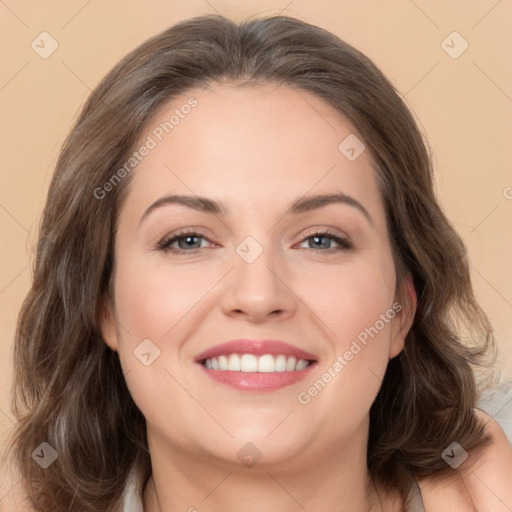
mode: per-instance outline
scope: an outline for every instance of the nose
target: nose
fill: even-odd
[[[221,301],[222,309],[226,315],[236,318],[242,318],[253,323],[262,323],[271,320],[284,320],[294,315],[297,308],[297,297],[292,289],[291,277],[283,265],[271,251],[265,251],[254,261],[249,263],[235,254],[235,267],[229,275],[229,280],[224,291]]]

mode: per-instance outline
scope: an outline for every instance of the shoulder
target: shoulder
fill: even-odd
[[[476,414],[484,422],[485,432],[489,437],[489,442],[469,451],[467,455],[467,462],[463,462],[456,470],[449,473],[442,473],[418,480],[426,512],[441,510],[457,510],[461,512],[478,510],[482,512],[509,512],[512,508],[512,450],[510,442],[500,424],[487,413],[479,409],[475,409]]]
[[[507,511],[512,510],[512,449],[509,441],[499,423],[486,413],[480,410],[475,410],[485,423],[485,431],[490,437],[489,444],[476,448],[470,455],[473,459],[473,464],[463,475],[463,480],[468,486],[478,510]]]

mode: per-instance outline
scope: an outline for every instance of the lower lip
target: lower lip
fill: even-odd
[[[302,370],[286,372],[251,372],[215,370],[207,369],[204,365],[200,365],[209,377],[218,382],[236,389],[246,391],[254,391],[265,392],[274,391],[296,383],[301,381],[309,374],[316,363],[311,363],[309,366]]]

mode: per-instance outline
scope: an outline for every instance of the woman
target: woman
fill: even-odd
[[[288,17],[256,19],[238,25],[219,16],[206,16],[183,22],[143,44],[118,64],[91,95],[59,158],[43,218],[33,285],[21,312],[15,347],[15,410],[20,423],[11,449],[32,506],[41,511],[143,510],[147,512],[183,510],[285,510],[332,511],[469,510],[512,506],[509,488],[510,448],[500,427],[475,410],[477,395],[474,370],[484,366],[493,341],[489,322],[474,300],[464,246],[435,201],[429,155],[411,114],[385,77],[365,56],[326,31]]]

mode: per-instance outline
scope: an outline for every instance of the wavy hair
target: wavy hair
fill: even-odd
[[[494,341],[490,323],[474,298],[465,246],[437,203],[430,150],[403,98],[370,59],[330,32],[291,17],[272,16],[247,19],[238,23],[216,15],[206,15],[180,22],[136,48],[110,71],[88,98],[59,155],[43,213],[31,287],[20,312],[15,340],[13,407],[18,423],[11,444],[11,455],[20,471],[27,493],[37,511],[66,510],[81,512],[118,509],[130,469],[137,466],[147,480],[151,471],[144,417],[129,395],[117,353],[108,348],[100,333],[100,321],[111,296],[117,216],[131,178],[127,175],[103,200],[94,195],[129,158],[142,132],[159,107],[186,90],[220,80],[245,85],[272,82],[315,94],[351,123],[362,136],[372,159],[386,213],[399,285],[409,272],[418,297],[416,314],[402,352],[390,361],[379,393],[371,408],[367,465],[373,481],[386,489],[399,491],[405,500],[415,473],[430,474],[446,466],[440,454],[455,439],[468,450],[484,441],[482,428],[473,411],[479,394],[475,370],[485,366]],[[59,458],[47,469],[42,469],[30,455],[44,441],[56,450]]]

